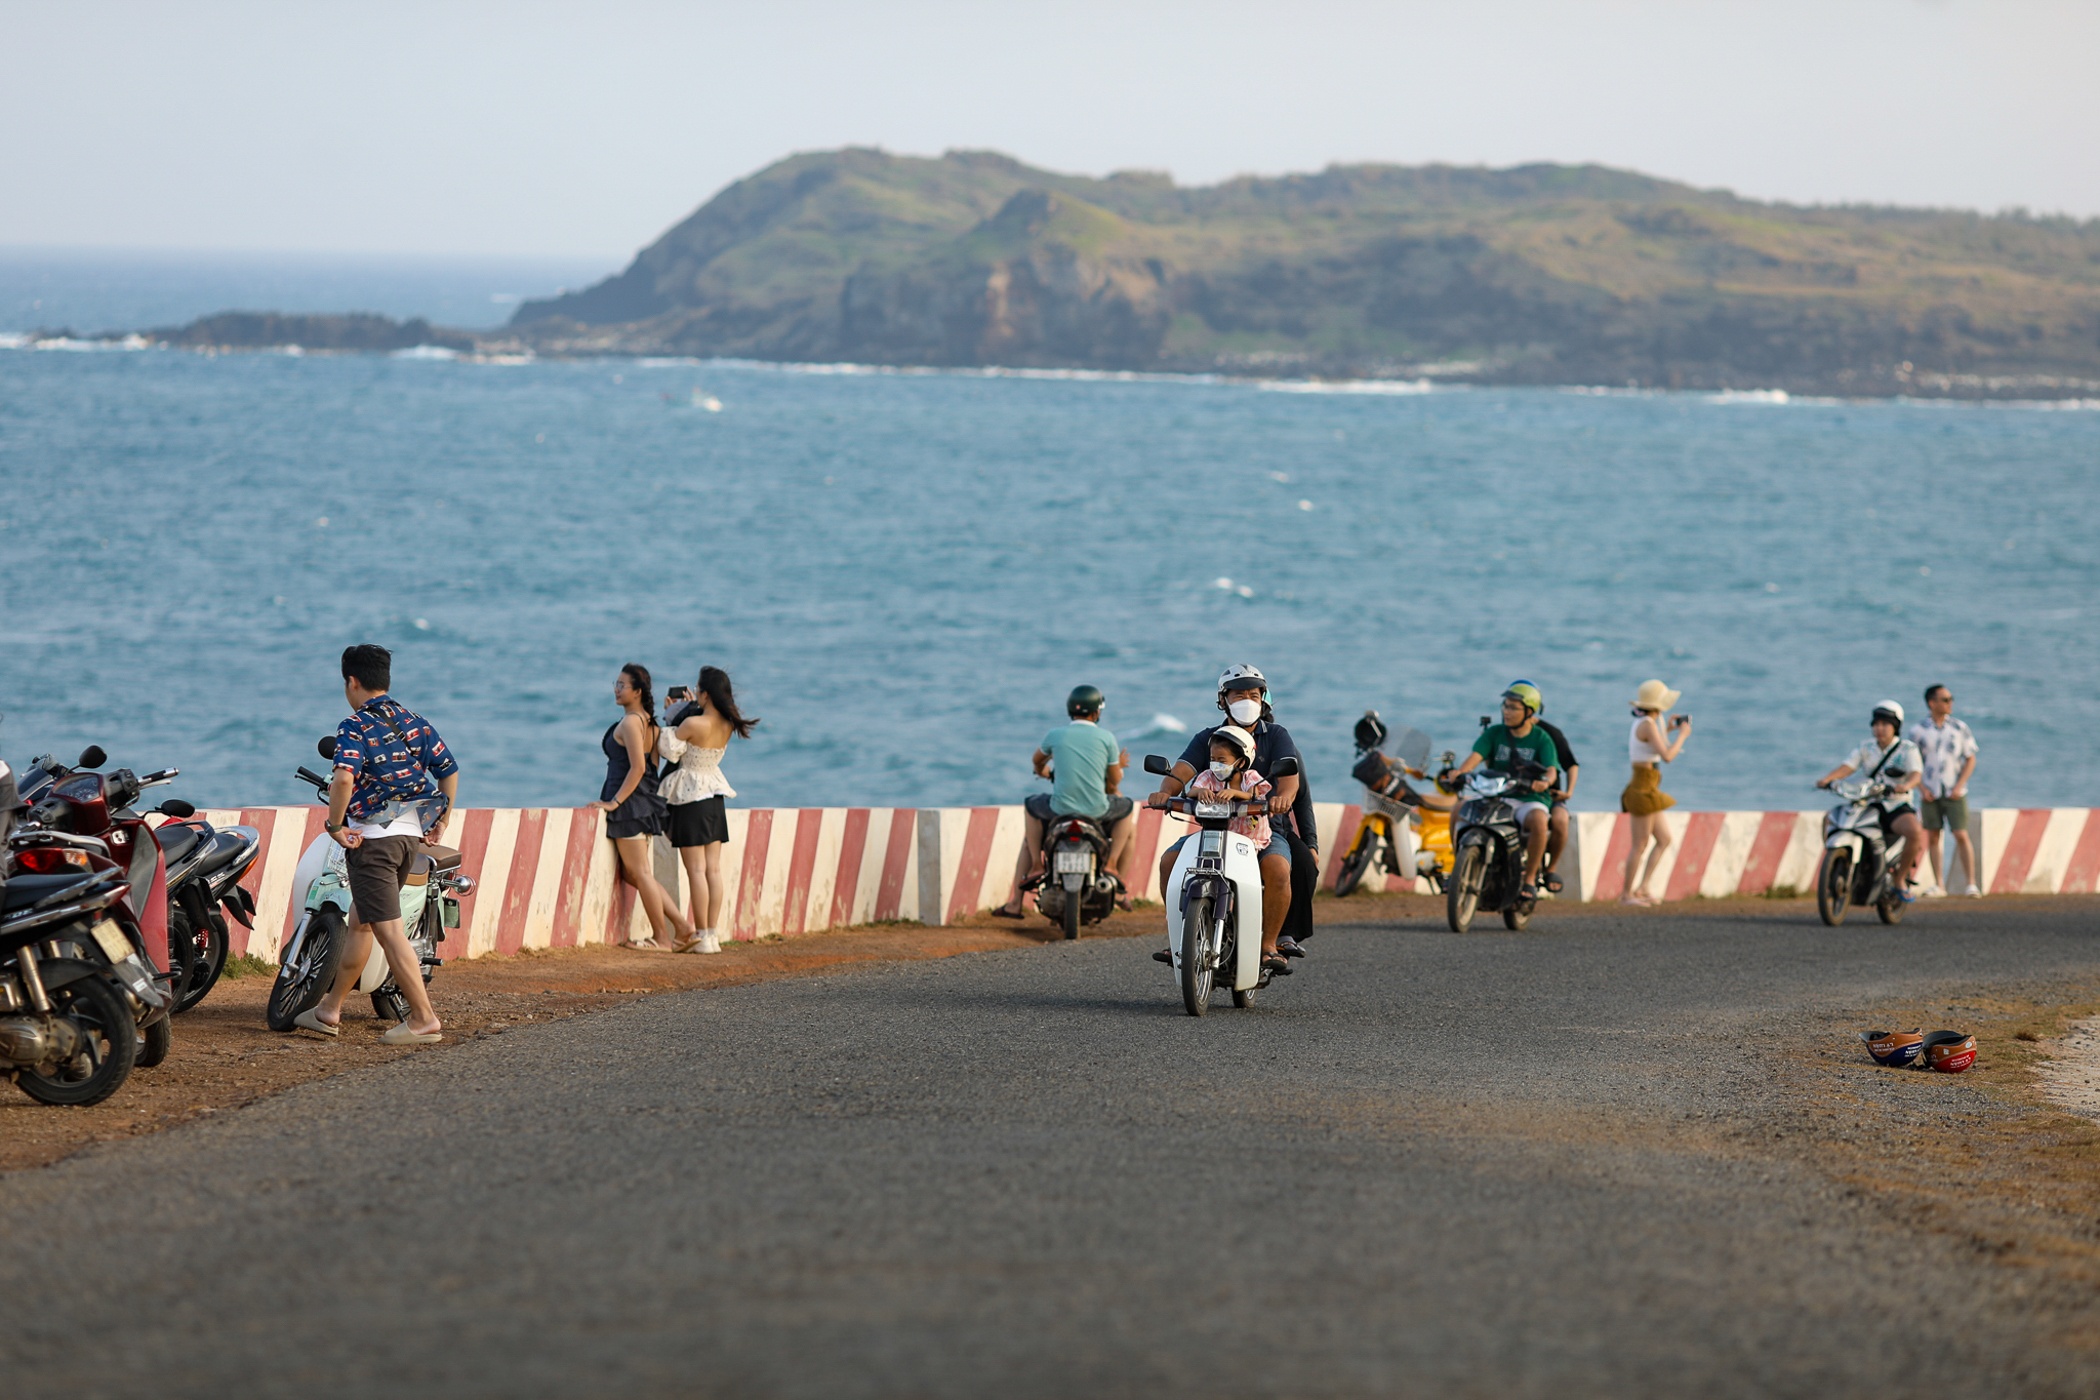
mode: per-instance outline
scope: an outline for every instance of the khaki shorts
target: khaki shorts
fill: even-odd
[[[1936,797],[1920,794],[1920,810],[1925,829],[1932,832],[1940,832],[1945,827],[1964,832],[1968,830],[1969,818],[1966,797]]]
[[[348,883],[357,922],[371,924],[402,919],[400,891],[414,865],[415,859],[425,848],[420,838],[404,835],[367,838],[345,852]]]

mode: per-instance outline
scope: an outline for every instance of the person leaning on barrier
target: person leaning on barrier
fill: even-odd
[[[1116,905],[1123,909],[1132,907],[1125,886],[1123,867],[1131,844],[1134,803],[1118,791],[1129,758],[1112,733],[1099,723],[1106,699],[1097,687],[1082,684],[1067,695],[1068,723],[1048,733],[1031,757],[1035,774],[1052,778],[1053,792],[1032,794],[1025,802],[1025,832],[1016,867],[1011,899],[993,911],[999,917],[1021,918],[1029,882],[1044,863],[1044,830],[1057,815],[1082,816],[1104,825],[1111,840],[1103,870],[1117,881]]]
[[[431,724],[390,696],[391,653],[376,645],[352,645],[341,659],[345,696],[353,711],[337,728],[326,831],[345,851],[353,920],[336,982],[317,1004],[294,1019],[298,1027],[330,1037],[337,1035],[344,1003],[358,981],[376,937],[411,1013],[380,1038],[386,1044],[429,1044],[441,1040],[441,1023],[429,999],[418,954],[406,936],[399,891],[425,848],[439,845],[456,801],[459,766]]]

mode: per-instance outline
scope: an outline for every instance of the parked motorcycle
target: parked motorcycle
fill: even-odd
[[[0,1073],[41,1103],[80,1107],[104,1101],[121,1086],[139,1059],[141,1022],[165,1027],[171,998],[146,951],[148,945],[125,899],[130,889],[125,872],[101,839],[30,827],[7,837],[7,875],[0,889]]]
[[[1054,923],[1060,924],[1066,940],[1078,939],[1082,925],[1101,921],[1111,915],[1120,885],[1103,867],[1111,844],[1108,829],[1096,819],[1061,813],[1046,824],[1044,833],[1045,867],[1034,883],[1038,911]]]
[[[1236,1007],[1253,1007],[1256,992],[1271,980],[1262,966],[1260,941],[1263,901],[1259,856],[1250,838],[1228,830],[1232,820],[1266,811],[1266,801],[1222,800],[1182,796],[1167,799],[1166,810],[1190,817],[1198,830],[1180,849],[1165,892],[1169,952],[1188,1015],[1205,1016],[1217,981],[1224,979]],[[1268,775],[1271,781],[1298,774],[1298,760],[1286,757],[1276,762]],[[1161,775],[1172,773],[1172,761],[1152,754],[1144,760],[1145,772]]]
[[[1825,845],[1817,876],[1817,908],[1823,924],[1835,927],[1843,923],[1851,905],[1873,905],[1883,924],[1899,924],[1906,907],[1896,883],[1901,840],[1891,848],[1882,827],[1880,800],[1894,792],[1887,784],[1857,777],[1828,785],[1842,800],[1824,818]]]
[[[1343,897],[1354,891],[1374,865],[1395,878],[1425,877],[1439,893],[1452,863],[1451,812],[1427,805],[1406,779],[1426,773],[1430,740],[1414,728],[1403,732],[1391,757],[1382,750],[1389,732],[1376,711],[1367,711],[1353,729],[1357,758],[1350,774],[1366,788],[1356,835],[1337,869],[1335,894]],[[1455,765],[1456,755],[1448,750],[1442,755],[1439,779]],[[1412,859],[1403,851],[1402,834],[1410,837]]]
[[[1500,912],[1508,930],[1522,930],[1535,910],[1538,899],[1521,897],[1525,852],[1525,834],[1520,820],[1518,796],[1525,785],[1544,776],[1546,769],[1524,763],[1507,775],[1479,769],[1466,776],[1462,790],[1464,797],[1453,818],[1455,837],[1452,871],[1445,882],[1447,921],[1453,932],[1467,933],[1477,911]]]
[[[324,831],[303,852],[294,872],[291,897],[298,912],[292,934],[280,956],[280,966],[266,1009],[266,1022],[275,1031],[292,1031],[296,1017],[316,1004],[335,981],[348,938],[351,902],[345,849]],[[475,880],[459,872],[460,852],[429,846],[419,856],[401,891],[402,916],[409,941],[418,954],[425,986],[442,962],[437,953],[447,930],[460,925],[459,897],[472,893]],[[405,1021],[410,1009],[375,938],[357,987],[370,996],[374,1014],[384,1021]],[[296,775],[326,799],[330,780],[301,766]],[[333,736],[322,738],[318,750],[324,758],[333,758]]]
[[[155,831],[133,805],[146,788],[169,784],[180,772],[171,768],[139,777],[122,768],[104,778],[93,772],[107,760],[100,746],[91,746],[70,769],[45,755],[34,760],[22,786],[23,799],[31,804],[31,821],[46,827],[104,838],[129,866],[134,896],[145,924],[166,927],[166,968],[174,978],[175,1013],[198,1004],[217,982],[229,953],[229,932],[222,908],[245,926],[252,927],[253,897],[237,883],[260,854],[260,831],[244,825],[215,831],[186,801],[168,800],[152,811],[170,818]],[[159,861],[158,873],[147,866],[149,856]],[[157,1063],[149,1051],[141,1064]]]

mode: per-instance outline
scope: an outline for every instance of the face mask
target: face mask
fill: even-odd
[[[1233,720],[1242,725],[1252,725],[1261,715],[1261,704],[1258,700],[1244,699],[1231,702],[1228,706],[1227,712]]]
[[[1234,774],[1236,770],[1236,765],[1230,762],[1214,761],[1209,766],[1211,774],[1221,781],[1228,781]]]

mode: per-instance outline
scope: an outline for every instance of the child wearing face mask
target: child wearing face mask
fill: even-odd
[[[1253,771],[1250,765],[1256,750],[1252,734],[1232,726],[1220,726],[1211,737],[1209,766],[1190,781],[1187,791],[1198,798],[1252,800],[1268,796],[1273,786]],[[1266,847],[1272,839],[1267,815],[1234,817],[1229,829],[1251,839],[1258,849]]]

